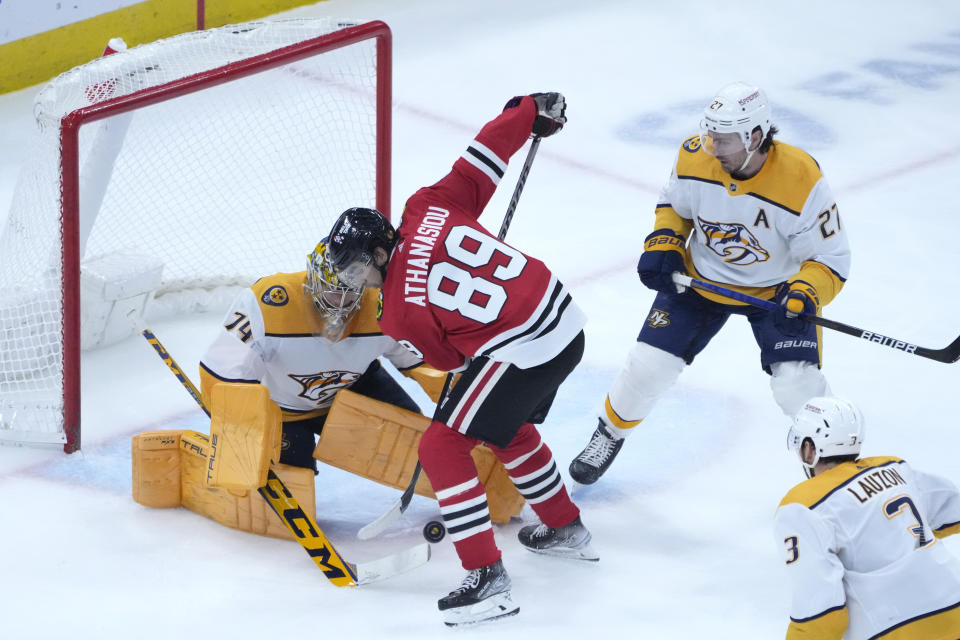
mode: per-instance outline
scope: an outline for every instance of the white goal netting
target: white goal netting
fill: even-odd
[[[266,274],[304,270],[307,256],[345,207],[377,205],[378,148],[387,129],[378,128],[378,83],[383,83],[375,38],[292,59],[291,50],[368,28],[314,19],[252,23],[184,34],[103,57],[62,74],[40,90],[34,106],[39,131],[20,179],[0,241],[0,440],[24,442],[67,442],[71,393],[79,393],[79,363],[72,363],[70,344],[79,343],[71,316],[80,316],[84,349],[106,342],[125,304],[143,313],[185,293],[188,309],[198,304],[194,294],[226,286],[245,287]],[[61,149],[61,130],[70,113],[100,106],[107,117],[80,125],[76,157],[66,143]],[[79,262],[70,263],[71,235],[63,230],[79,227]],[[82,283],[82,308],[71,310],[69,291],[79,278]],[[137,102],[137,109],[119,113],[125,96]],[[79,177],[77,198],[69,188],[71,171]],[[261,66],[285,59],[282,65],[263,70]]]

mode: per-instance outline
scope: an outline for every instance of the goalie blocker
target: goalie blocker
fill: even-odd
[[[278,457],[280,438],[280,411],[261,385],[221,383],[213,387],[211,435],[189,430],[151,431],[135,435],[132,442],[132,494],[137,503],[156,508],[184,507],[226,526],[266,536],[294,539],[287,528],[271,511],[268,504],[257,495],[257,488],[266,484],[268,471],[273,470],[314,520],[317,514],[313,471],[270,462]],[[318,460],[388,486],[403,489],[416,463],[419,439],[431,421],[424,416],[345,390],[338,392],[313,456]],[[520,513],[524,501],[493,452],[480,445],[471,452],[486,490],[493,522],[504,523]],[[427,477],[421,477],[415,493],[428,497],[435,497]]]

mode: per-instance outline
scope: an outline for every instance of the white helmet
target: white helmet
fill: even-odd
[[[704,110],[700,126],[701,132],[701,141],[708,152],[711,148],[708,139],[711,132],[723,134],[738,133],[745,148],[749,150],[753,129],[760,127],[762,140],[766,137],[772,125],[770,105],[763,90],[756,86],[742,82],[735,82],[725,86],[719,90],[711,102]]]
[[[835,397],[816,397],[807,401],[795,417],[788,434],[788,448],[796,452],[809,478],[813,476],[812,469],[820,459],[836,456],[859,455],[865,432],[865,426],[862,414],[851,402]],[[807,438],[811,440],[815,450],[813,460],[809,463],[803,460],[801,449],[803,443]]]

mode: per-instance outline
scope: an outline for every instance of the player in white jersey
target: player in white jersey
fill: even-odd
[[[960,637],[960,563],[939,540],[960,531],[960,493],[950,480],[913,469],[905,461],[894,457],[859,458],[864,432],[864,421],[858,409],[847,401],[828,396],[810,399],[796,416],[788,437],[788,446],[798,454],[809,479],[794,487],[782,501],[775,516],[775,540],[784,557],[793,592],[787,640],[814,639],[955,640]]]
[[[760,351],[760,365],[771,377],[772,394],[786,416],[793,416],[807,398],[828,393],[828,385],[820,370],[821,354],[820,329],[800,317],[799,312],[816,313],[836,296],[848,276],[850,261],[849,247],[830,188],[813,158],[796,147],[775,140],[770,107],[763,90],[739,81],[722,88],[704,111],[700,133],[683,141],[669,179],[659,196],[653,232],[647,236],[637,270],[644,285],[658,292],[635,344],[607,395],[591,440],[569,467],[572,478],[582,484],[592,484],[607,470],[629,433],[646,417],[659,397],[672,386],[683,369],[705,347],[732,314],[747,316]],[[769,312],[715,294],[692,289],[679,291],[672,279],[673,272],[682,272],[753,296],[780,302],[779,311]]]
[[[326,264],[326,243],[321,241],[308,258],[308,269],[304,272],[277,274],[263,278],[237,296],[225,318],[222,329],[199,363],[203,396],[208,399],[213,385],[220,381],[258,383],[268,388],[272,400],[281,408],[283,421],[280,463],[317,470],[313,455],[316,434],[320,434],[328,411],[338,390],[349,388],[357,393],[419,413],[418,405],[380,365],[379,358],[384,355],[402,373],[414,379],[435,399],[439,394],[444,376],[380,331],[376,318],[378,289],[362,292],[342,285]]]

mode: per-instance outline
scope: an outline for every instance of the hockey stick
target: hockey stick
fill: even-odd
[[[429,543],[421,543],[410,548],[374,561],[359,563],[352,563],[343,558],[309,514],[303,508],[278,476],[270,469],[267,476],[267,484],[257,490],[333,585],[343,587],[358,586],[392,577],[426,563],[430,557]],[[209,418],[210,413],[197,389],[155,335],[149,329],[143,328],[140,332]]]
[[[814,324],[900,351],[945,363],[953,363],[960,360],[960,336],[947,346],[941,349],[934,349],[918,346],[908,342],[817,316],[804,313],[801,317]],[[780,309],[777,303],[747,295],[715,284],[692,278],[678,272],[674,272],[672,278],[675,284],[711,292],[770,311]]]
[[[388,510],[376,519],[358,531],[357,537],[364,540],[369,539],[381,533],[385,530],[406,511],[411,501],[423,467],[418,460],[409,484],[397,502]],[[541,141],[541,136],[534,135],[501,226],[498,236],[498,240],[504,240],[510,225],[534,159]],[[441,406],[449,390],[453,375],[448,373],[437,406],[437,410]]]
[[[357,532],[357,537],[363,541],[377,536],[394,523],[406,510],[411,502],[420,476],[422,472],[422,465],[418,459],[409,484],[398,501],[388,510],[376,519],[363,527]],[[438,409],[449,390],[453,375],[448,373],[445,379],[437,407]]]
[[[541,141],[541,136],[534,135],[530,147],[512,196],[503,220],[498,236],[498,240],[504,240],[510,225],[520,197],[525,185],[526,180]]]

